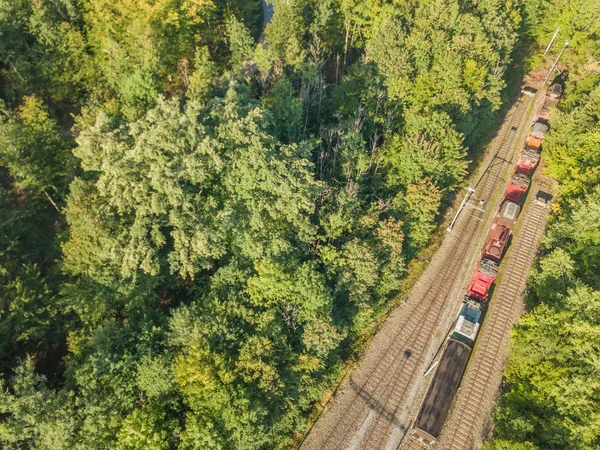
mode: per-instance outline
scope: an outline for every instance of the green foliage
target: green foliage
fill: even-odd
[[[260,35],[261,2],[236,0],[0,0],[0,98],[3,104],[0,125],[0,444],[5,448],[236,449],[286,448],[292,435],[303,432],[313,407],[341,374],[345,357],[353,354],[400,285],[406,265],[428,243],[443,200],[465,177],[467,150],[489,126],[502,100],[505,73],[519,33],[525,33],[520,6],[494,0],[409,2],[276,0],[272,19]],[[552,237],[565,252],[549,254],[535,279],[535,290],[567,303],[572,291],[584,296],[578,277],[591,276],[597,258],[594,202],[581,199],[582,214],[568,212],[577,229],[557,227]],[[581,83],[579,90],[595,101],[593,82]],[[585,102],[576,102],[582,114],[595,119]],[[558,136],[553,159],[562,159]],[[584,192],[592,192],[593,172]]]
[[[233,66],[241,65],[243,62],[251,57],[254,45],[254,41],[249,31],[244,24],[232,16],[227,23],[227,34],[231,56],[231,62]]]
[[[305,31],[305,25],[301,13],[301,9],[304,2],[300,1],[296,2],[278,1],[274,3],[275,14],[266,28],[265,33],[268,42],[276,58],[280,60],[285,64],[293,67],[298,68],[304,60],[306,56],[305,52],[302,47],[303,35]]]
[[[79,6],[74,0],[44,1],[25,1],[1,0],[0,5],[0,55],[3,62],[0,69],[2,76],[6,81],[0,89],[3,99],[13,104],[18,102],[23,95],[50,95],[56,98],[66,97],[75,100],[79,99],[83,91],[95,77],[95,68],[87,52]]]
[[[409,255],[415,255],[428,241],[435,226],[435,220],[436,214],[439,208],[441,197],[441,191],[427,178],[407,186],[406,192],[395,197],[393,204],[394,209],[398,210],[397,214],[404,222],[404,233],[407,237],[405,245]]]
[[[538,448],[533,444],[529,442],[512,442],[508,440],[501,440],[497,439],[485,445],[485,450],[537,450]]]
[[[74,161],[70,151],[72,144],[70,140],[60,132],[56,123],[50,116],[46,107],[40,99],[34,96],[24,97],[24,102],[14,115],[6,117],[0,124],[0,144],[2,148],[0,155],[5,166],[15,180],[15,186],[22,190],[29,191],[35,194],[46,193],[46,195],[57,193],[61,199],[74,174]]]
[[[6,370],[27,352],[39,356],[51,351],[64,334],[58,293],[62,277],[56,264],[60,256],[55,234],[61,223],[58,209],[63,203],[67,187],[72,177],[74,169],[74,159],[69,151],[72,145],[71,141],[58,130],[55,121],[50,118],[47,108],[36,96],[24,98],[24,103],[15,114],[7,114],[0,124],[0,132],[2,171],[2,186],[0,190],[0,285],[0,357],[2,370]]]
[[[196,49],[194,61],[194,70],[189,78],[188,89],[186,93],[187,97],[192,100],[197,100],[201,101],[206,99],[214,82],[217,72],[214,62],[211,61],[209,51],[207,47],[200,47]]]
[[[170,447],[168,430],[172,425],[168,423],[166,412],[159,407],[147,405],[133,411],[129,416],[124,419],[123,425],[117,436],[117,443],[115,448],[121,449],[144,450],[142,449],[158,450],[169,449]]]
[[[116,93],[123,104],[128,117],[137,118],[148,108],[153,106],[160,91],[169,81],[167,74],[174,74],[181,58],[193,56],[194,44],[202,43],[193,38],[194,34],[200,33],[205,41],[215,37],[207,25],[215,16],[215,6],[210,0],[198,2],[187,0],[133,1],[128,0],[116,3],[105,0],[94,0],[89,2],[85,11],[85,20],[89,27],[88,40],[93,52],[95,61],[100,69],[106,87]]]
[[[256,261],[253,267],[243,268],[236,262],[220,269],[213,278],[210,292],[190,308],[180,309],[171,320],[171,341],[176,355],[175,374],[183,393],[193,412],[187,416],[187,430],[183,438],[184,447],[214,446],[221,441],[228,448],[258,448],[285,442],[285,434],[290,433],[297,424],[299,410],[304,410],[318,397],[319,385],[328,380],[326,361],[341,339],[329,318],[331,305],[328,293],[324,290],[322,277],[311,264],[295,265],[294,271],[270,261]],[[287,399],[291,395],[298,395],[305,400],[295,408],[289,408]],[[200,421],[210,424],[199,429],[194,423]],[[229,331],[225,336],[220,331],[225,325]],[[255,433],[256,428],[261,430],[260,438]]]
[[[162,101],[144,119],[113,131],[106,130],[107,119],[101,115],[95,127],[80,137],[76,153],[81,159],[83,168],[99,173],[93,183],[76,180],[66,216],[72,227],[71,239],[64,247],[68,264],[95,272],[111,266],[124,278],[133,278],[139,269],[152,277],[164,270],[191,278],[198,272],[212,268],[225,256],[228,242],[244,254],[255,257],[279,253],[287,244],[273,235],[291,233],[303,240],[310,238],[311,228],[304,213],[311,209],[311,198],[317,193],[318,185],[311,180],[309,162],[303,159],[304,145],[279,145],[266,132],[268,116],[231,88],[225,99],[214,103],[212,113],[204,123],[199,122],[200,106],[191,102],[182,112],[179,100]],[[80,255],[81,238],[91,247]]]
[[[299,100],[295,97],[295,91],[291,83],[285,76],[277,81],[269,96],[264,99],[265,106],[273,113],[274,118],[275,134],[278,138],[288,142],[295,140],[299,133],[302,122],[302,105]]]
[[[15,372],[10,381],[11,388],[7,389],[5,382],[0,383],[1,390],[0,399],[0,413],[4,416],[0,430],[0,440],[6,448],[15,449],[25,446],[30,447],[54,449],[67,448],[75,430],[76,420],[73,414],[73,406],[65,392],[57,392],[47,387],[43,378],[36,374],[34,364],[29,360],[25,360],[15,368]]]
[[[396,136],[384,150],[384,163],[388,169],[387,184],[391,187],[405,187],[418,181],[427,178],[440,189],[453,189],[463,177],[466,171],[465,150],[462,145],[462,136],[454,130],[447,115],[443,114],[437,114],[432,117],[415,116],[407,118],[407,135],[402,137]]]
[[[596,76],[591,75],[581,83],[586,85],[582,92],[577,92],[573,94],[578,99],[578,103],[571,111],[559,113],[552,123],[556,125],[556,129],[548,138],[548,142],[544,144],[548,154],[549,162],[548,174],[561,180],[561,192],[568,196],[575,196],[585,193],[589,193],[600,181],[600,154],[596,150],[600,141],[600,119],[598,112],[600,105],[600,85]],[[593,88],[587,83],[594,83]]]

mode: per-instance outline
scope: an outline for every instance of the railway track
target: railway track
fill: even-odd
[[[386,342],[385,346],[369,350],[361,362],[361,367],[353,373],[332,406],[325,414],[332,416],[319,421],[302,444],[302,449],[395,449],[407,433],[410,424],[402,420],[402,412],[411,400],[411,389],[420,375],[431,343],[462,267],[485,216],[481,210],[469,210],[469,214],[462,217],[455,229],[454,235],[459,237],[448,241],[449,249],[443,257],[433,262],[420,281],[407,298],[403,308],[407,311],[393,325],[383,329],[374,340],[371,347],[376,347],[380,341]],[[519,146],[515,145],[523,120],[532,101],[531,97],[521,96],[510,112],[495,142],[495,152],[476,185],[475,199],[486,204],[492,201],[495,189],[501,189],[505,183],[508,169]],[[388,333],[379,340],[378,336]]]
[[[509,340],[509,331],[518,319],[526,289],[526,280],[536,256],[539,243],[543,234],[550,211],[546,204],[551,190],[551,181],[540,174],[534,181],[534,185],[523,212],[523,220],[517,229],[515,243],[507,254],[506,269],[498,283],[490,303],[490,307],[461,387],[457,395],[452,413],[436,448],[452,450],[470,450],[475,448],[481,436],[485,421],[490,412],[490,395],[493,395],[500,383],[502,370],[504,363],[504,351]],[[541,201],[537,198],[540,191],[547,195],[541,195]]]

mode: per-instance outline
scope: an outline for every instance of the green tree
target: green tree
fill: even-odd
[[[431,118],[411,114],[407,119],[407,135],[402,137],[396,136],[385,146],[383,159],[387,169],[387,185],[394,189],[404,188],[420,180],[427,178],[440,190],[453,189],[464,176],[466,171],[465,150],[462,143],[462,136],[455,131],[448,116],[443,114],[436,114]]]
[[[44,379],[35,373],[35,367],[31,360],[26,360],[17,366],[15,372],[10,381],[10,389],[4,381],[0,382],[1,391],[0,398],[0,412],[3,416],[2,425],[0,429],[0,441],[5,448],[21,448],[26,447],[56,449],[69,448],[76,428],[76,422],[71,404],[66,393],[58,393],[48,388]]]
[[[188,89],[185,95],[192,100],[206,100],[211,88],[214,84],[217,73],[215,63],[211,61],[209,51],[207,47],[200,47],[196,49],[194,61],[194,70],[189,79]]]
[[[231,64],[235,67],[241,65],[244,61],[249,59],[252,55],[254,45],[254,41],[247,27],[233,16],[229,18],[227,25],[227,34],[231,56]]]
[[[0,124],[1,129],[0,140],[3,150],[0,154],[3,164],[10,172],[15,181],[15,186],[26,191],[30,191],[35,194],[44,194],[57,210],[65,195],[67,187],[75,172],[75,162],[70,152],[72,145],[71,140],[60,131],[56,123],[50,116],[47,108],[40,99],[34,96],[24,97],[24,102],[14,115],[5,115],[4,119]]]
[[[115,268],[124,278],[133,277],[138,270],[153,276],[166,271],[193,278],[199,271],[214,268],[225,255],[230,245],[253,257],[280,252],[285,243],[278,236],[290,232],[306,243],[313,233],[308,214],[314,206],[312,201],[320,186],[312,180],[309,163],[306,159],[307,145],[279,145],[266,131],[270,123],[263,112],[231,88],[225,99],[213,105],[213,111],[204,124],[198,122],[201,108],[193,102],[182,108],[178,100],[159,100],[158,107],[148,112],[147,116],[128,127],[109,131],[107,119],[101,116],[93,129],[81,135],[76,153],[81,158],[83,169],[99,173],[92,182],[79,179],[74,183],[66,216],[72,228],[70,239],[64,247],[68,265],[78,273]],[[114,270],[105,276],[114,276]]]
[[[393,201],[393,208],[398,212],[395,212],[404,222],[403,230],[406,237],[405,244],[405,251],[411,256],[416,255],[424,246],[428,241],[435,226],[435,218],[439,209],[441,194],[440,190],[428,179],[424,179],[408,186],[405,192],[396,196]]]

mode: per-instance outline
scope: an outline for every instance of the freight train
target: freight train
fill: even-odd
[[[418,414],[411,433],[412,439],[431,446],[440,435],[451,406],[455,393],[459,386],[483,319],[487,302],[521,208],[521,204],[531,184],[531,178],[539,163],[544,137],[549,130],[548,118],[550,108],[557,105],[562,94],[562,85],[555,83],[547,90],[543,105],[527,137],[525,145],[514,168],[513,174],[505,190],[503,199],[490,228],[477,268],[471,278],[462,304],[445,348]]]

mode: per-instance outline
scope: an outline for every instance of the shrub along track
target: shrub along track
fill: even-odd
[[[363,357],[359,366],[342,387],[332,403],[315,425],[303,443],[302,448],[320,450],[353,448],[395,448],[407,432],[410,423],[404,420],[403,413],[411,403],[416,393],[414,387],[421,376],[429,354],[427,350],[438,345],[434,338],[439,331],[443,316],[470,249],[476,241],[481,223],[490,215],[478,210],[468,209],[463,212],[452,233],[445,241],[430,265],[397,313],[392,314]],[[509,167],[515,154],[518,138],[532,100],[531,96],[521,96],[508,114],[498,136],[492,144],[496,151],[476,185],[475,197],[486,204],[494,201],[494,194],[504,189]],[[444,338],[438,335],[438,341]]]
[[[539,243],[544,232],[550,209],[537,201],[538,193],[542,192],[547,194],[551,193],[551,180],[542,175],[538,169],[519,224],[516,230],[514,248],[510,248],[505,260],[505,268],[499,278],[481,331],[463,381],[456,398],[453,410],[436,448],[454,450],[469,450],[477,447],[480,442],[485,419],[489,416],[494,396],[500,383],[505,360],[505,351],[509,336],[510,328],[515,324],[522,309],[522,300],[525,294],[527,278],[536,256]]]

